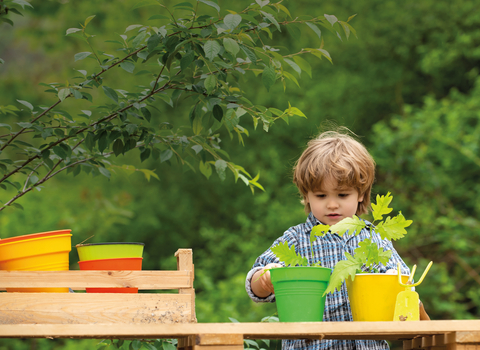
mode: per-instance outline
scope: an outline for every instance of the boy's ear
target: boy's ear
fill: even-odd
[[[358,200],[359,204],[361,202],[363,202],[364,196],[364,194],[360,195],[359,194]]]

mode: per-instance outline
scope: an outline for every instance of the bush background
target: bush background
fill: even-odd
[[[252,193],[229,174],[223,183],[215,174],[208,180],[199,173],[187,171],[177,164],[159,164],[150,159],[141,164],[143,168],[155,169],[160,179],[148,182],[139,174],[116,174],[109,180],[103,177],[59,175],[38,192],[30,193],[19,201],[25,210],[9,209],[0,213],[0,238],[66,228],[72,229],[72,242],[136,241],[145,243],[144,269],[175,269],[174,252],[179,248],[193,248],[198,322],[230,322],[229,317],[247,323],[275,313],[275,305],[255,305],[244,292],[244,278],[257,256],[288,228],[305,220],[303,208],[291,179],[292,166],[308,140],[333,123],[350,128],[370,150],[377,163],[377,177],[373,194],[393,193],[393,206],[414,222],[407,237],[394,245],[408,265],[417,264],[420,272],[431,259],[434,264],[424,283],[417,289],[432,319],[474,319],[480,317],[480,258],[479,187],[480,87],[478,78],[480,63],[480,15],[472,1],[455,0],[450,2],[373,0],[365,3],[351,0],[319,3],[305,0],[285,3],[292,15],[331,13],[344,20],[353,14],[358,14],[351,22],[359,35],[342,42],[323,30],[334,64],[309,57],[314,76],[301,75],[300,87],[289,83],[285,92],[279,83],[268,92],[254,75],[249,76],[249,99],[259,104],[285,110],[288,101],[302,110],[309,119],[291,119],[289,124],[278,122],[266,133],[247,126],[251,136],[245,139],[245,148],[223,135],[223,147],[253,174],[260,172],[265,192]],[[126,26],[145,20],[152,15],[148,7],[131,11],[134,1],[49,1],[31,1],[34,8],[23,11],[24,17],[11,15],[16,25],[0,24],[0,57],[6,61],[0,68],[0,105],[18,104],[17,99],[46,105],[49,100],[39,83],[67,80],[73,69],[81,69],[81,61],[73,63],[73,55],[86,49],[80,41],[65,36],[65,31],[92,15],[97,15],[92,22],[99,43],[123,32]],[[2,339],[0,349],[36,349],[79,348],[92,341],[19,341]],[[284,30],[274,45],[296,49],[320,46],[320,41],[312,31],[303,31],[300,40],[295,40]],[[238,10],[250,4],[242,0],[232,4],[218,0],[222,7]],[[70,254],[71,269],[78,269],[76,250]],[[139,164],[139,155],[124,159],[127,164]],[[181,113],[181,108],[173,111],[167,106],[164,113]],[[164,1],[169,7],[181,1]],[[3,200],[12,194],[3,192]],[[133,80],[118,83],[135,84]]]

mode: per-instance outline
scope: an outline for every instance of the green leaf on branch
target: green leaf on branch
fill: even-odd
[[[219,176],[219,177],[223,182],[226,178],[226,176],[227,162],[221,159],[215,161],[215,165],[216,171]]]
[[[233,30],[241,23],[242,19],[242,18],[240,15],[236,14],[227,14],[224,18],[224,22],[228,29]]]
[[[211,94],[211,92],[215,89],[217,84],[217,80],[214,74],[210,74],[205,80],[204,85],[207,91],[207,94]]]
[[[124,152],[123,151],[124,145],[121,139],[116,139],[113,144],[113,148],[114,154],[117,156]]]
[[[108,144],[108,132],[106,131],[102,131],[98,139],[98,148],[101,154],[107,148]]]
[[[146,6],[155,5],[160,5],[160,3],[156,0],[141,0],[143,1],[138,1],[132,8],[132,10],[135,9]],[[136,348],[135,350],[137,350]]]
[[[301,31],[297,26],[293,24],[289,24],[288,26],[287,24],[287,31],[289,32],[293,39],[297,41],[300,40],[301,36]]]
[[[286,266],[308,266],[308,261],[306,257],[303,257],[297,254],[295,250],[295,246],[293,244],[289,249],[288,242],[283,242],[269,249],[276,255],[276,256],[280,261],[285,263]]]
[[[33,107],[34,108],[32,104],[28,102],[23,100],[18,100],[17,98],[17,102],[18,102],[25,106],[31,110],[33,111]]]
[[[173,151],[170,149],[169,149],[162,151],[160,154],[160,162],[162,163],[166,161],[170,160],[173,155]]]
[[[256,0],[256,3],[262,8],[267,5],[269,4],[269,0]]]
[[[86,146],[88,150],[92,151],[95,144],[94,134],[91,132],[87,132],[85,139],[85,146]]]
[[[220,8],[215,2],[206,0],[196,0],[203,3],[216,9],[218,13],[219,11],[220,13]]]
[[[125,61],[121,63],[120,66],[122,68],[126,71],[130,73],[134,73],[133,72],[135,68],[135,64],[133,62],[129,61]]]
[[[19,205],[21,204],[15,203],[13,203],[10,205],[19,209],[24,210],[23,206]]]
[[[292,81],[299,87],[300,87],[300,86],[298,82],[298,81],[295,76],[294,76],[288,72],[287,71],[283,71],[282,74],[283,76]]]
[[[217,41],[213,40],[210,40],[206,42],[203,48],[206,56],[211,62],[216,57],[221,50],[221,46],[220,45]]]
[[[102,86],[103,89],[106,96],[113,100],[114,102],[118,103],[118,96],[116,92],[116,91],[111,88],[107,86]]]
[[[379,233],[383,240],[384,239],[392,240],[397,240],[403,237],[407,234],[406,227],[410,226],[413,221],[411,220],[406,220],[402,213],[400,211],[398,215],[392,218],[388,217],[384,222],[380,222],[375,228],[377,233]]]
[[[89,52],[81,52],[79,53],[78,53],[74,55],[75,61],[82,60],[86,58],[87,57],[93,53]]]
[[[64,88],[66,89],[61,89],[58,93],[58,98],[63,102],[70,94],[70,89]]]
[[[142,162],[149,158],[151,153],[151,152],[150,148],[144,148],[143,151],[142,150],[140,156],[141,162]]]
[[[31,4],[24,0],[12,0],[11,2],[15,4],[19,4],[18,5],[22,6],[22,9],[25,9],[25,6],[29,6],[29,7],[33,8],[33,6]]]
[[[275,70],[273,66],[266,66],[262,73],[262,81],[268,92],[270,88],[270,87],[274,85],[276,78],[276,74]]]
[[[108,178],[112,177],[111,176],[110,171],[105,168],[101,166],[99,166],[98,169],[101,174]]]
[[[281,29],[279,24],[273,15],[264,11],[260,11],[271,23],[275,25],[279,32],[281,32]]]
[[[230,53],[235,57],[237,57],[236,56],[240,50],[240,48],[236,40],[235,40],[231,38],[224,38],[223,41],[223,45],[226,51]]]
[[[338,22],[338,20],[336,16],[335,15],[331,15],[325,14],[324,15],[327,20],[332,26],[337,22]]]
[[[133,39],[132,43],[132,47],[135,48],[140,45],[147,36],[147,32],[141,32]]]
[[[301,75],[301,69],[298,64],[293,61],[289,59],[285,58],[284,61],[290,65],[298,74],[300,77]]]
[[[332,233],[336,233],[340,236],[342,236],[348,231],[352,231],[349,233],[353,234],[353,230],[357,232],[357,235],[366,225],[367,224],[355,215],[352,217],[345,218],[336,224],[330,227],[330,229]]]
[[[213,110],[213,116],[220,122],[222,121],[223,115],[223,110],[221,106],[219,105],[214,105]]]
[[[182,71],[183,71],[188,68],[195,58],[195,53],[194,51],[190,51],[183,56],[180,61],[180,67]]]
[[[348,260],[343,260],[338,262],[335,266],[335,268],[330,278],[330,281],[328,287],[323,295],[330,293],[334,293],[336,289],[340,291],[341,286],[344,280],[350,277],[353,282],[357,271],[361,271],[362,263],[354,258],[347,251],[345,254]]]
[[[374,203],[371,204],[373,211],[372,209],[372,213],[374,220],[374,221],[381,220],[383,219],[383,215],[389,214],[393,209],[389,207],[390,204],[393,199],[389,191],[386,195],[381,195],[383,196],[377,195],[376,198],[376,204]]]
[[[310,76],[310,79],[312,76],[312,70],[310,65],[306,60],[299,56],[294,56],[293,58],[297,65]]]
[[[59,157],[64,160],[68,157],[67,154],[63,148],[59,146],[54,146],[52,149],[53,152]]]
[[[248,48],[247,46],[243,45],[240,46],[240,47],[247,57],[252,63],[256,64],[257,60],[255,53]]]
[[[213,171],[211,166],[209,163],[205,163],[202,161],[200,161],[199,165],[199,169],[202,174],[208,179],[212,174]]]
[[[321,38],[321,30],[314,24],[310,22],[305,22],[307,26],[311,28],[317,35],[319,38],[320,40]]]

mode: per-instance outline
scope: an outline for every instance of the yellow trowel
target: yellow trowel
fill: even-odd
[[[416,321],[420,320],[419,309],[419,297],[418,293],[412,290],[412,288],[421,284],[424,278],[428,272],[433,262],[432,260],[428,265],[420,279],[417,283],[413,283],[413,279],[416,268],[415,264],[413,268],[406,284],[402,283],[401,276],[400,263],[397,264],[398,278],[399,284],[405,287],[405,291],[399,292],[397,296],[393,320],[396,321]]]

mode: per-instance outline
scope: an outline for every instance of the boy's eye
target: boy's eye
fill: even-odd
[[[342,193],[344,194],[339,194],[339,197],[346,197],[350,194],[346,193]]]
[[[316,196],[319,198],[325,198],[325,195],[323,194],[317,194]]]

